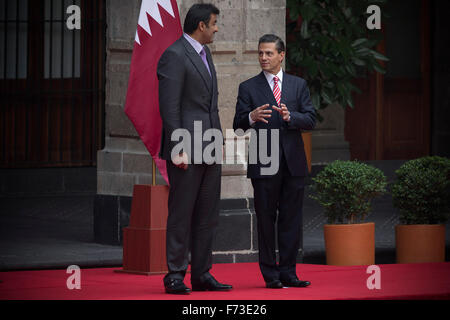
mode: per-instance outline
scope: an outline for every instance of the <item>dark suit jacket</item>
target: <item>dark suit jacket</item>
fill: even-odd
[[[316,116],[315,109],[312,105],[306,81],[304,79],[284,73],[283,76],[281,102],[285,104],[290,111],[291,119],[289,123],[285,122],[281,117],[278,112],[272,109],[272,105],[277,105],[275,98],[263,72],[262,73],[240,84],[233,126],[234,130],[239,128],[245,131],[251,128],[249,121],[249,113],[253,110],[265,104],[269,104],[272,111],[272,116],[269,120],[268,124],[261,122],[256,122],[253,126],[256,132],[256,137],[259,137],[259,130],[264,129],[268,129],[268,145],[267,147],[270,153],[270,130],[275,129],[279,129],[280,137],[280,156],[283,151],[290,172],[292,176],[306,176],[307,172],[307,166],[303,142],[301,134],[301,130],[312,130],[316,122]],[[267,167],[270,165],[261,165],[258,155],[258,160],[256,164],[248,164],[248,170],[247,174],[248,178],[261,178],[261,167]],[[255,137],[251,136],[251,143]]]
[[[216,72],[212,60],[211,53],[206,45],[205,49],[211,73],[210,75],[200,56],[183,36],[164,51],[159,61],[157,71],[159,82],[159,107],[163,125],[161,141],[160,157],[165,160],[171,160],[171,151],[178,142],[171,142],[172,132],[179,128],[187,129],[191,135],[191,156],[194,151],[194,121],[202,121],[202,132],[196,132],[197,136],[202,137],[205,130],[212,128],[221,130],[221,126],[218,111],[218,92]],[[202,147],[202,153],[206,145],[212,142],[203,142]]]

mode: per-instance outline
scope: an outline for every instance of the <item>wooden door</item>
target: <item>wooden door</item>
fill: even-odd
[[[386,10],[390,16],[385,22],[383,29],[385,39],[379,48],[391,60],[385,64],[387,72],[384,76],[379,74],[369,76],[358,80],[359,85],[364,93],[360,95],[355,95],[355,109],[346,111],[345,135],[350,144],[351,158],[362,160],[378,160],[411,159],[430,154],[430,148],[430,7],[430,3],[425,0],[393,0],[388,2]]]
[[[397,0],[391,2],[388,7],[396,19],[389,19],[386,23],[386,55],[391,59],[387,64],[387,72],[384,78],[384,84],[383,123],[385,127],[383,138],[383,159],[411,159],[430,154],[430,44],[429,1],[419,0]]]
[[[1,98],[0,123],[1,127],[0,148],[0,167],[6,168],[29,167],[90,166],[96,164],[96,152],[102,145],[104,90],[105,26],[104,1],[75,0],[0,0],[0,40],[3,44],[0,59],[0,88]],[[81,8],[81,29],[69,30],[66,24],[69,15],[66,11],[69,6],[74,4]]]

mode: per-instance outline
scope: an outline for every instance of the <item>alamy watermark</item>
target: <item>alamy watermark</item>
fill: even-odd
[[[79,6],[77,5],[71,5],[67,7],[66,13],[69,15],[66,22],[66,25],[69,30],[80,30],[81,28],[81,10]]]
[[[277,173],[279,168],[280,144],[280,131],[277,129],[259,129],[258,131],[254,129],[250,129],[244,132],[242,129],[232,130],[227,128],[226,132],[227,142],[225,146],[225,152],[227,156],[224,163],[223,153],[224,149],[223,145],[224,139],[222,132],[218,129],[212,128],[202,131],[202,121],[194,121],[194,127],[193,134],[189,130],[182,128],[174,130],[171,136],[171,142],[178,142],[173,148],[171,152],[171,158],[174,159],[182,153],[186,153],[188,164],[200,164],[204,163],[209,164],[238,164],[238,159],[242,158],[247,152],[245,139],[233,139],[237,136],[244,136],[250,135],[250,141],[248,147],[248,158],[248,164],[262,164],[260,175],[273,175]],[[270,143],[270,153],[268,147]]]
[[[75,265],[72,265],[67,268],[66,273],[69,274],[73,274],[66,279],[66,285],[69,290],[81,290],[81,271],[79,266]]]
[[[380,290],[381,288],[381,270],[379,266],[375,265],[371,265],[367,267],[366,272],[368,274],[372,274],[368,278],[366,282],[366,285],[369,290],[373,290],[375,289]]]
[[[381,29],[381,10],[379,6],[375,5],[370,5],[367,9],[366,14],[371,14],[368,18],[366,22],[366,25],[369,30],[380,29]]]

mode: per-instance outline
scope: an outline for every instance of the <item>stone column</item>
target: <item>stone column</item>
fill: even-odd
[[[149,154],[137,134],[131,122],[124,113],[124,109],[133,47],[141,1],[117,0],[107,0],[107,43],[105,121],[105,148],[98,152],[97,175],[97,194],[94,211],[94,233],[96,242],[112,244],[120,244],[122,239],[122,228],[128,225],[133,185],[140,183],[151,183],[152,163]]]
[[[134,184],[151,182],[152,163],[148,153],[138,136],[131,122],[124,112],[124,108],[129,76],[131,58],[140,6],[140,1],[111,0],[107,1],[107,38],[106,97],[105,110],[106,114],[105,137],[105,148],[98,152],[98,181],[97,192],[102,195],[131,196]]]

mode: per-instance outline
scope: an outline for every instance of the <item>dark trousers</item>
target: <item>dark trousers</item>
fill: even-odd
[[[168,272],[165,279],[184,279],[185,274],[188,267],[188,255],[190,249],[191,255],[191,279],[197,280],[212,268],[212,247],[219,216],[219,207],[221,184],[221,164],[210,165],[202,164],[197,165],[191,164],[186,171],[175,166],[167,160],[167,169],[170,185],[168,204],[168,214],[166,240],[166,249]]]
[[[259,256],[259,264],[263,277],[266,282],[283,279],[287,280],[296,276],[296,260],[299,248],[302,231],[302,211],[304,192],[304,177],[293,177],[290,173],[284,158],[282,155],[278,174],[265,178],[252,179],[252,183],[254,190],[254,198],[257,221]],[[277,232],[279,255],[279,264],[277,264],[276,257],[276,234]]]

